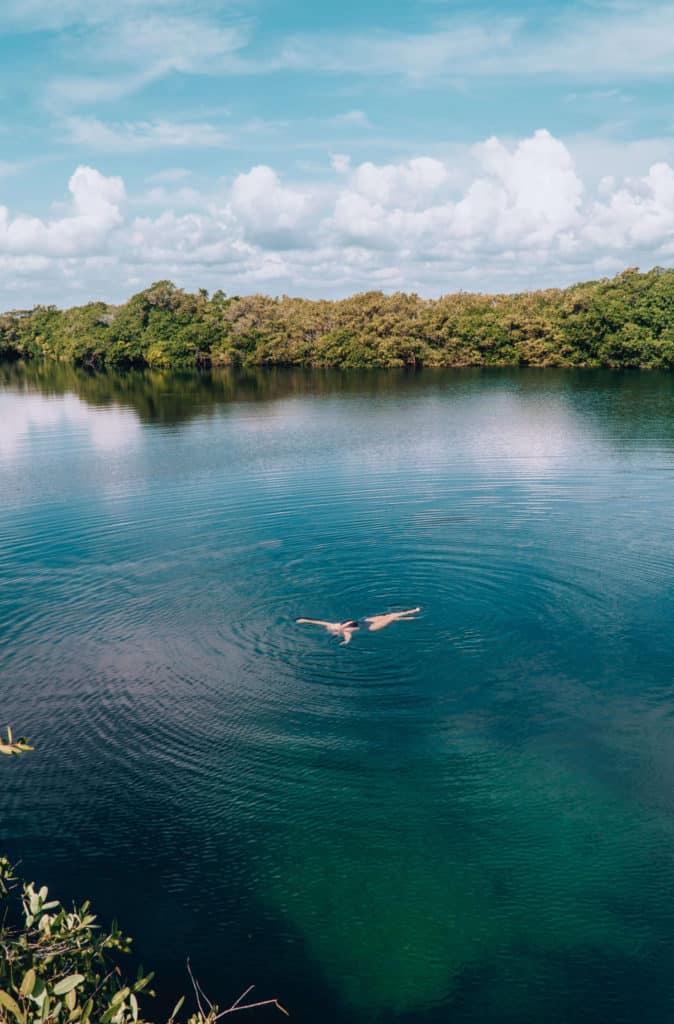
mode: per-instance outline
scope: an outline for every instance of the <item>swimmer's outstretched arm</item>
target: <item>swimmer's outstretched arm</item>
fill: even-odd
[[[304,618],[299,618],[295,622],[317,625],[326,628],[331,635],[344,637],[340,645],[345,645],[351,642],[352,635],[358,628],[358,624],[353,620],[346,620],[343,622],[330,622],[323,620],[319,620]]]

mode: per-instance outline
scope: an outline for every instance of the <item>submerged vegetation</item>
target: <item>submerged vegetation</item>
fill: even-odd
[[[643,274],[633,268],[614,277],[558,289],[499,295],[459,293],[428,301],[414,294],[369,292],[338,301],[313,301],[288,297],[274,298],[261,295],[227,297],[222,291],[189,293],[166,281],[159,281],[118,307],[98,302],[65,310],[48,305],[0,314],[0,358],[52,358],[92,368],[284,365],[319,367],[482,366],[501,365],[672,368],[674,364],[674,270],[657,268]]]

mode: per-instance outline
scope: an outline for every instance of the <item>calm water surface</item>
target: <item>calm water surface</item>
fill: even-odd
[[[299,1022],[654,1022],[674,1021],[674,375],[552,371],[297,374],[85,376],[61,367],[0,367],[0,716],[36,741],[36,754],[1,765],[0,841],[32,876],[66,899],[91,897],[103,918],[115,916],[136,939],[136,955],[157,969],[165,996],[157,1015],[186,987],[186,955],[211,996],[231,1000],[253,982],[260,997],[277,995]],[[293,624],[298,615],[340,620],[421,604],[421,617],[341,646],[322,631]]]

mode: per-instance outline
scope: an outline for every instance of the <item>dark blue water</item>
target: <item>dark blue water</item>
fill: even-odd
[[[674,376],[652,373],[530,371],[316,374],[259,371],[242,375],[90,377],[60,367],[4,367],[0,372],[0,718],[35,740],[36,754],[1,764],[0,842],[29,874],[64,899],[90,897],[104,920],[115,916],[135,938],[136,956],[157,969],[162,996],[149,1013],[159,1016],[186,987],[187,955],[206,990],[224,1004],[253,982],[260,997],[278,996],[298,1022],[661,1022],[674,1019]],[[296,616],[343,619],[419,605],[420,617],[376,633],[358,632],[346,648],[319,629],[294,625]]]

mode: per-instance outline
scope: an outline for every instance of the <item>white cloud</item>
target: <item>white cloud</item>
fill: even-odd
[[[240,26],[221,26],[211,19],[170,15],[159,13],[155,15],[133,16],[115,22],[113,31],[107,26],[98,43],[98,54],[111,61],[118,61],[121,55],[126,63],[148,63],[161,69],[205,72],[213,62],[218,69],[222,58],[241,49],[248,40],[248,33]]]
[[[154,11],[170,13],[171,9],[178,9],[184,6],[184,0],[117,0],[113,5],[107,0],[14,0],[3,0],[0,12],[0,29],[7,31],[52,31],[80,25],[98,25],[116,21],[121,17],[137,15],[140,6],[147,13]],[[213,13],[219,7],[225,6],[214,0],[192,0],[192,10],[202,9]]]
[[[370,122],[365,112],[361,110],[351,110],[338,115],[333,118],[333,122],[340,124],[351,124],[363,127],[371,127]]]
[[[65,216],[48,220],[22,215],[11,218],[6,207],[0,206],[0,252],[32,256],[59,256],[70,255],[81,256],[98,249],[104,244],[111,231],[122,223],[121,206],[125,198],[124,184],[119,177],[106,177],[91,167],[79,166],[70,179],[69,188],[72,198],[70,210]]]
[[[674,165],[674,137],[643,137],[633,140],[621,140],[594,132],[575,135],[568,140],[568,146],[573,155],[578,172],[586,183],[592,185],[608,174],[618,177],[638,177],[654,163],[665,162]]]
[[[184,0],[120,0],[116,3],[79,0],[3,0],[0,16],[0,30],[19,31],[44,29],[62,32],[63,53],[73,46],[72,63],[81,70],[76,76],[57,75],[47,84],[45,97],[50,108],[59,111],[120,99],[172,73],[224,76],[274,73],[280,70],[366,76],[401,75],[418,84],[440,77],[455,82],[477,77],[534,76],[571,78],[576,99],[585,85],[593,86],[582,102],[622,102],[624,97],[613,95],[616,79],[671,77],[674,73],[674,2],[562,6],[557,9],[536,6],[527,18],[496,13],[485,19],[484,12],[447,14],[416,32],[394,32],[374,26],[359,34],[301,33],[279,40],[262,51],[254,32],[254,20],[240,16],[231,5],[210,0],[192,0],[185,15]],[[332,120],[368,127],[367,116],[360,110],[352,110]]]
[[[340,174],[347,174],[351,168],[351,158],[344,153],[336,153],[329,159],[333,170]]]
[[[192,172],[188,169],[184,168],[166,168],[147,177],[146,181],[159,184],[170,183],[174,183],[190,177]]]
[[[444,160],[422,156],[394,163],[363,162],[354,166],[344,154],[334,158],[330,181],[284,182],[270,166],[258,165],[227,184],[216,178],[208,192],[181,185],[182,175],[169,172],[149,192],[125,201],[123,182],[81,166],[70,180],[71,207],[49,220],[15,215],[0,207],[0,268],[9,306],[30,292],[31,301],[50,301],[54,291],[61,302],[98,296],[117,299],[157,278],[170,277],[189,287],[206,286],[241,292],[262,288],[311,295],[336,295],[373,287],[435,294],[460,288],[494,290],[537,287],[611,273],[627,265],[665,263],[674,256],[674,164],[660,160],[627,177],[607,173],[598,183],[584,183],[568,147],[545,130],[509,145],[495,137]]]
[[[229,142],[228,136],[215,126],[208,123],[183,123],[165,120],[116,124],[107,124],[94,117],[71,117],[66,120],[67,141],[74,145],[83,146],[103,151],[120,152],[139,152],[152,149],[167,148],[181,148],[222,147]]]
[[[632,249],[639,250],[656,246],[665,246],[667,254],[671,252],[674,244],[674,170],[667,163],[655,163],[645,177],[627,179],[623,184],[610,190],[610,183],[604,179],[602,193],[606,199],[593,205],[591,215],[582,232],[584,240],[592,245],[600,245],[621,251]]]
[[[577,11],[569,12],[561,22],[559,34],[546,40],[545,45],[538,48],[531,46],[519,59],[514,55],[510,69],[514,72],[537,73],[584,74],[591,78],[607,75],[634,76],[671,76],[674,57],[674,5],[670,3],[647,5],[630,5],[624,8],[617,6],[612,10],[583,14],[576,18]]]
[[[345,174],[349,172],[351,164],[351,157],[345,154],[333,154],[331,158],[331,167],[339,174]]]
[[[57,77],[48,82],[45,91],[45,102],[48,108],[58,113],[62,108],[110,102],[120,99],[137,91],[161,76],[163,72],[161,68],[152,67],[145,70],[134,72],[118,72],[93,76],[79,75],[65,78]]]
[[[12,176],[18,174],[22,168],[22,164],[18,162],[4,161],[0,159],[0,178]]]
[[[210,199],[197,189],[189,186],[183,186],[176,188],[171,188],[160,185],[156,185],[132,200],[133,205],[137,207],[159,207],[175,209],[183,209],[199,210],[210,205]]]
[[[287,40],[282,47],[277,61],[281,66],[298,70],[317,69],[330,72],[349,71],[364,74],[405,74],[413,78],[425,78],[431,75],[451,73],[473,63],[476,58],[489,56],[489,52],[505,50],[511,45],[518,22],[512,19],[494,19],[487,30],[482,24],[465,19],[454,19],[448,27],[437,27],[434,31],[406,34],[381,31],[369,31],[366,35],[328,36],[299,35]]]
[[[458,14],[439,21],[431,31],[404,33],[371,30],[363,34],[337,35],[299,35],[285,41],[275,62],[286,68],[372,75],[405,75],[414,81],[440,76],[558,75],[584,79],[672,76],[674,65],[674,3],[643,4],[569,7],[552,16],[538,10],[535,17],[492,16],[487,22],[482,11],[475,15]]]
[[[353,174],[352,187],[359,194],[388,206],[393,205],[411,209],[427,207],[432,198],[449,179],[449,170],[443,162],[429,157],[418,157],[398,164],[378,165],[368,162],[361,164]]]
[[[576,172],[571,154],[563,143],[551,136],[547,131],[539,130],[531,138],[521,141],[512,152],[494,137],[476,148],[476,154],[489,178],[478,180],[482,188],[496,188],[492,195],[498,207],[498,228],[495,236],[526,237],[528,241],[536,240],[550,241],[560,233],[576,226],[583,186]]]
[[[124,254],[132,265],[150,264],[163,267],[176,268],[198,264],[205,267],[224,266],[241,260],[242,255],[253,251],[242,241],[241,232],[226,209],[213,211],[209,214],[199,213],[190,213],[179,215],[172,210],[165,211],[155,218],[147,217],[137,217],[130,226],[128,234],[123,240]]]
[[[472,149],[478,172],[458,200],[449,194],[454,180],[451,169],[440,161],[422,157],[394,165],[361,164],[353,173],[349,185],[338,197],[330,226],[347,240],[382,248],[422,248],[428,259],[446,259],[451,251],[463,254],[532,248],[541,246],[569,245],[569,232],[577,225],[582,186],[567,148],[547,132],[541,131],[510,149],[494,138]]]
[[[86,25],[77,34],[77,63],[83,72],[73,76],[56,75],[46,83],[45,96],[46,106],[55,111],[117,100],[138,91],[172,73],[199,74],[224,74],[241,67],[239,53],[249,41],[249,30],[244,23],[238,22],[222,26],[212,15],[216,12],[207,10],[204,16],[195,11],[189,17],[161,9],[154,3],[140,5],[127,2],[119,9],[117,5],[94,5],[94,15],[73,17]]]
[[[231,189],[230,204],[232,212],[252,240],[259,242],[267,247],[279,246],[284,248],[297,242],[297,235],[307,223],[311,203],[309,195],[296,189],[283,186],[277,174],[268,166],[260,165],[253,168],[248,173],[239,175],[234,181]]]

